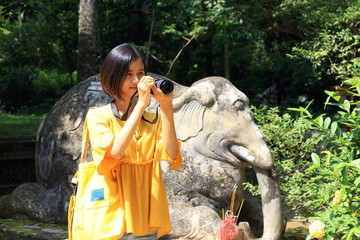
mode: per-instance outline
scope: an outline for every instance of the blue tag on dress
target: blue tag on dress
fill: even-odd
[[[91,202],[95,201],[104,200],[104,189],[102,188],[100,189],[95,189],[91,191]]]

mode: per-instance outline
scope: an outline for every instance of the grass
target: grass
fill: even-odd
[[[8,230],[15,232],[22,233],[28,235],[35,235],[45,231],[49,229],[54,231],[58,231],[62,233],[60,234],[66,235],[67,227],[67,225],[55,224],[50,224],[42,223],[30,220],[16,220],[4,219],[0,219],[0,228]]]
[[[32,115],[12,114],[6,113],[1,110],[0,111],[0,137],[4,137],[27,136],[35,136],[42,120],[47,116],[44,115],[40,115],[30,114]]]

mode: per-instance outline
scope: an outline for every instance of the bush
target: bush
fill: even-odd
[[[309,176],[314,176],[308,181],[315,186],[313,191],[306,189],[309,203],[305,206],[310,206],[314,209],[313,216],[324,223],[326,239],[358,239],[360,236],[360,192],[359,188],[360,182],[360,127],[359,104],[355,99],[360,97],[360,78],[344,81],[344,84],[349,84],[348,92],[352,96],[351,100],[344,100],[333,92],[325,91],[329,96],[325,104],[337,107],[339,110],[337,114],[331,118],[321,115],[315,118],[302,110],[300,110],[304,118],[310,122],[318,129],[324,132],[326,138],[322,145],[327,148],[320,154],[312,153],[312,165],[304,172]],[[309,234],[308,239],[313,238]]]
[[[38,114],[47,113],[60,97],[66,93],[75,83],[76,73],[71,74],[65,73],[61,73],[56,70],[39,70],[31,67],[21,69],[15,68],[11,68],[3,72],[7,72],[0,78],[0,103],[3,107],[5,111],[14,113],[29,114],[33,113]]]
[[[75,82],[76,77],[75,73],[70,76],[67,74],[59,73],[58,71],[54,70],[43,70],[39,71],[38,75],[33,81],[33,86],[36,94],[44,98],[58,98],[62,96]]]
[[[339,111],[332,117],[321,114],[315,117],[308,112],[308,107],[290,109],[298,112],[300,116],[295,119],[288,114],[279,117],[274,109],[254,109],[255,117],[267,143],[273,155],[275,163],[275,170],[278,176],[280,187],[283,194],[284,203],[292,209],[298,217],[310,217],[322,221],[326,239],[354,239],[360,237],[360,192],[359,188],[360,182],[360,120],[358,103],[355,99],[360,97],[360,78],[344,81],[351,86],[348,90],[353,98],[352,100],[344,100],[333,92],[325,91],[329,96],[324,106],[335,106]],[[307,239],[315,237],[310,234]]]
[[[28,99],[32,99],[35,94],[31,86],[31,82],[32,82],[36,75],[36,74],[32,68],[23,68],[21,69],[17,68],[9,67],[5,69],[0,64],[0,104],[4,107],[6,111],[10,112],[14,112],[22,106]]]

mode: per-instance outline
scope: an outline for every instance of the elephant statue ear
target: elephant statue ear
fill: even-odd
[[[176,128],[176,133],[179,140],[184,141],[192,137],[194,137],[203,129],[204,116],[206,108],[210,107],[215,103],[214,85],[209,82],[202,82],[192,86],[186,90],[183,94],[178,97],[174,99],[173,103],[174,109],[174,120]]]

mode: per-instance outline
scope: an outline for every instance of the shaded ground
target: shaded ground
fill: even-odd
[[[40,223],[32,221],[17,221],[9,219],[0,219],[0,240],[67,240],[67,226],[55,224],[48,224]],[[308,232],[306,227],[301,220],[292,219],[287,225],[286,231],[283,237],[283,240],[304,240]]]
[[[283,239],[286,240],[304,240],[308,234],[308,225],[304,223],[304,220],[296,219],[291,219],[287,224],[285,234],[283,235]]]
[[[60,225],[54,224],[49,224],[39,223],[32,221],[17,221],[9,219],[0,219],[0,239],[3,240],[63,240],[67,239],[67,226]]]

